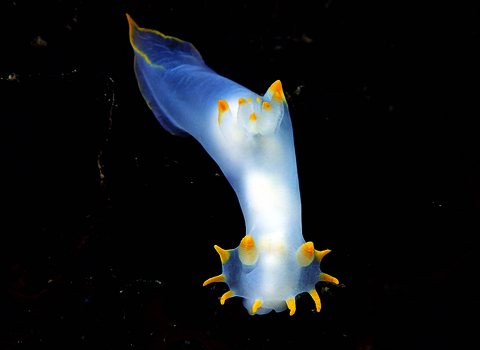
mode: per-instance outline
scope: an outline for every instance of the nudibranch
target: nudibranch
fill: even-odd
[[[320,261],[330,250],[316,250],[312,242],[305,242],[302,234],[301,217],[301,205],[292,126],[286,99],[280,81],[274,82],[262,97],[244,87],[216,73],[205,64],[199,52],[189,43],[153,30],[140,28],[127,13],[131,43],[135,56],[134,69],[142,95],[155,116],[166,130],[175,135],[193,136],[217,163],[236,193],[245,219],[246,235],[235,249],[225,250],[215,245],[222,263],[222,274],[205,280],[204,285],[214,282],[225,282],[230,290],[219,299],[222,305],[226,299],[237,296],[244,298],[243,303],[250,314],[265,314],[274,310],[278,312],[289,309],[291,316],[296,311],[295,296],[308,291],[315,303],[317,312],[322,307],[315,286],[319,280],[338,284],[338,279],[320,271]]]

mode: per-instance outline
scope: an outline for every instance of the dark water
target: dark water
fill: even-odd
[[[51,1],[30,3],[18,1],[2,4],[2,59],[0,68],[4,218],[2,233],[2,316],[9,324],[0,331],[2,349],[98,348],[183,349],[457,349],[469,342],[477,328],[471,320],[480,310],[476,276],[480,226],[480,181],[478,79],[480,17],[478,7],[467,3],[431,4],[349,1],[323,1],[318,9],[310,2],[221,3],[201,2],[190,3],[141,1]],[[314,304],[308,295],[297,298],[297,313],[291,318],[287,313],[250,317],[237,297],[221,306],[217,298],[226,291],[223,284],[201,287],[204,280],[222,271],[213,245],[235,248],[244,234],[243,218],[235,195],[216,165],[193,139],[175,138],[161,128],[142,99],[133,72],[133,53],[128,40],[127,11],[138,24],[192,42],[213,70],[261,94],[279,78],[288,96],[295,138],[303,208],[304,236],[320,249],[333,249],[322,263],[322,269],[341,280],[338,287],[323,282],[316,285],[323,303],[321,313],[313,312]]]

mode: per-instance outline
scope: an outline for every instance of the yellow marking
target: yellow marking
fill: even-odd
[[[254,240],[251,235],[246,235],[242,240],[240,244],[241,247],[248,251],[254,248],[255,244]]]
[[[273,254],[277,256],[285,256],[286,252],[287,252],[287,248],[283,241],[272,242],[271,240],[266,237],[262,237],[264,238],[261,238],[259,243],[260,249],[269,253],[269,254]],[[263,185],[262,181],[258,184]]]
[[[244,100],[246,99],[240,98],[238,102],[240,106],[241,105],[243,104],[248,101]]]
[[[258,259],[258,250],[255,244],[254,240],[250,235],[246,235],[242,240],[239,246],[238,250],[239,258],[243,264],[247,265],[251,265],[255,264]]]
[[[255,314],[260,307],[261,307],[262,303],[260,300],[256,300],[254,304],[253,305],[252,310],[252,314]]]
[[[282,84],[281,84],[280,80],[276,80],[271,86],[270,88],[275,94],[275,92],[279,92],[279,93],[283,94]]]
[[[250,104],[252,102],[252,98],[248,98],[247,100]]]
[[[130,14],[126,14],[128,22],[129,22],[129,32],[130,42],[135,51],[141,55],[146,61],[148,64],[154,67],[163,68],[163,66],[159,65],[153,64],[146,54],[143,52],[133,44],[133,39],[134,31],[139,31],[152,33],[160,36],[164,38],[165,39],[170,39],[175,40],[179,42],[183,42],[183,41],[177,38],[169,36],[167,36],[162,33],[158,31],[144,28],[140,28],[136,23],[129,15]]]
[[[148,29],[144,28],[140,28],[136,23],[127,12],[126,17],[127,15],[127,19],[130,25],[135,27],[135,29],[146,32],[150,32],[161,36],[166,39],[173,39],[179,42],[183,42],[184,41],[175,37],[165,35],[162,33],[156,30]]]
[[[317,261],[321,262],[324,256],[328,254],[328,253],[332,251],[330,250],[326,249],[328,250],[318,251],[316,249],[315,253]]]
[[[256,101],[260,103],[262,100],[259,96],[258,98],[257,96]]]
[[[302,249],[307,256],[313,256],[315,249],[314,251],[314,247],[313,242],[309,241],[311,242],[306,242],[306,243],[302,245]]]
[[[274,92],[272,98],[273,99],[276,101],[280,102],[282,101],[282,97],[280,93],[277,91],[278,92]]]
[[[333,282],[331,283],[339,284],[339,283],[338,279],[325,273],[321,273],[319,277],[319,280],[322,281]]]
[[[234,296],[234,293],[231,291],[227,291],[229,292],[224,293],[220,299],[220,300],[221,305],[224,305],[226,299],[228,299]]]
[[[218,103],[219,115],[218,119],[218,123],[221,124],[221,118],[223,113],[229,110],[229,107],[227,102],[223,100],[219,100]]]
[[[311,264],[314,258],[314,255],[315,251],[314,246],[312,242],[307,242],[302,245],[297,251],[296,256],[296,261],[298,265],[303,267],[307,266]]]
[[[223,264],[228,261],[230,254],[229,250],[225,250],[218,246],[219,245],[214,245],[214,247],[217,252],[220,256],[222,264]]]
[[[285,96],[283,90],[280,80],[276,80],[270,87],[268,91],[272,93],[272,99],[276,100],[277,101],[282,101],[286,102]]]
[[[147,100],[144,101],[148,104],[147,105],[149,108],[150,109],[152,110],[152,108],[150,104]],[[141,89],[140,90],[141,92]]]
[[[252,113],[249,118],[249,120],[254,121],[258,120],[257,119],[257,117],[255,113]]]
[[[229,108],[228,103],[224,100],[219,100],[218,103],[219,112],[222,113],[226,112]]]
[[[203,283],[203,286],[205,286],[211,283],[221,282],[225,282],[226,278],[227,277],[222,274],[208,279]]]
[[[309,293],[313,299],[315,303],[317,312],[320,312],[321,308],[321,302],[318,294],[316,290],[314,289],[312,289]]]
[[[265,101],[265,103],[264,101],[262,105],[263,109],[264,109],[268,111],[272,109],[271,105],[270,103]]]
[[[296,310],[295,298],[290,298],[286,300],[286,302],[287,306],[290,311],[290,316],[294,315],[294,314]]]

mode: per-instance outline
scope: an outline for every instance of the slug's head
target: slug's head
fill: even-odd
[[[238,101],[238,110],[232,112],[226,100],[218,100],[218,107],[219,111],[218,122],[221,130],[226,139],[231,140],[236,140],[249,139],[249,137],[257,135],[268,136],[272,135],[277,129],[282,121],[285,113],[285,109],[288,109],[281,82],[278,80],[272,84],[263,97],[247,98],[240,98]]]
[[[321,272],[320,263],[322,259],[331,250],[316,251],[312,242],[305,243],[296,249],[290,249],[282,242],[274,244],[268,241],[257,244],[251,236],[247,235],[242,240],[238,248],[225,250],[216,245],[215,248],[220,256],[222,263],[222,274],[204,281],[204,286],[214,282],[226,282],[230,290],[223,295],[220,299],[221,304],[224,305],[226,299],[236,296],[244,298],[243,304],[251,315],[268,313],[273,310],[280,312],[289,309],[291,316],[296,311],[295,296],[302,293],[307,292],[311,295],[315,303],[317,312],[322,308],[319,296],[314,285],[319,281],[325,281],[338,284],[338,280],[330,275]]]

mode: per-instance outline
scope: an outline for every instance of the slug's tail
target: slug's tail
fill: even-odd
[[[174,37],[165,35],[158,31],[139,27],[130,16],[126,14],[129,25],[129,30],[130,42],[135,52],[144,58],[147,63],[153,67],[162,68],[168,70],[176,67],[182,64],[194,64],[192,65],[205,64],[200,54],[191,43],[179,39]]]
[[[134,50],[135,56],[135,72],[141,93],[150,108],[165,130],[175,135],[182,136],[190,135],[178,125],[168,115],[165,111],[171,108],[169,99],[158,99],[153,91],[164,91],[168,89],[163,84],[167,73],[181,66],[189,65],[193,67],[206,67],[200,54],[193,45],[188,42],[169,36],[167,36],[158,31],[139,27],[130,16],[126,14],[129,24],[129,30],[130,42]]]

